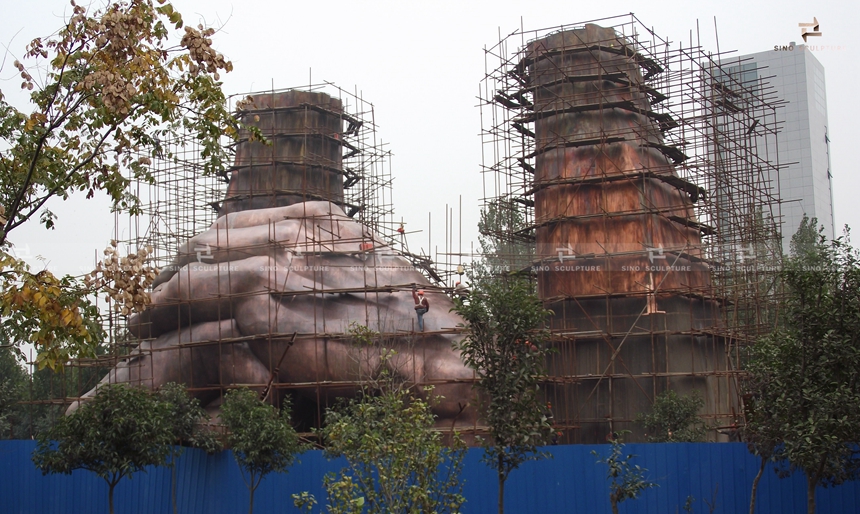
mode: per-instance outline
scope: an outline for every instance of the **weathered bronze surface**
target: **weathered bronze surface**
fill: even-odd
[[[241,141],[237,148],[234,165],[231,169],[230,183],[219,213],[221,215],[244,210],[283,206],[310,200],[327,200],[338,203],[343,201],[342,135],[346,116],[340,101],[324,93],[293,91],[254,95],[244,108],[241,122],[258,127],[266,139],[266,143],[248,140],[252,136],[246,129],[240,132]]]
[[[642,426],[634,422],[636,415],[649,410],[655,395],[668,388],[706,398],[705,416],[729,412],[732,394],[716,376],[726,371],[724,342],[705,333],[717,324],[718,304],[710,298],[710,269],[702,259],[701,233],[694,216],[692,196],[700,193],[679,180],[673,165],[684,154],[665,145],[662,131],[673,126],[672,118],[652,110],[643,75],[654,72],[657,65],[638,54],[631,43],[611,29],[588,24],[584,28],[559,32],[531,42],[518,69],[533,95],[533,108],[521,121],[534,122],[535,148],[534,191],[538,293],[554,312],[552,323],[558,352],[551,360],[549,394],[554,400],[556,422],[575,427],[566,436],[568,442],[601,443],[612,432],[628,428],[634,441],[644,439]]]
[[[450,311],[454,305],[446,294],[436,291],[408,260],[392,250],[378,235],[345,214],[340,204],[343,196],[341,149],[342,133],[350,123],[339,117],[340,103],[320,93],[293,92],[255,97],[244,119],[257,124],[272,141],[271,148],[256,142],[241,142],[220,218],[208,229],[181,246],[172,265],[158,275],[148,310],[129,319],[129,333],[143,342],[99,384],[126,383],[155,389],[168,382],[185,383],[215,416],[226,388],[246,385],[261,391],[271,382],[276,403],[283,394],[293,395],[297,423],[303,430],[320,424],[325,410],[338,397],[355,395],[361,383],[371,383],[385,367],[399,380],[416,385],[420,395],[429,384],[443,400],[433,407],[441,429],[475,427],[476,417],[471,387],[472,371],[464,365],[450,343],[458,336],[462,319]],[[432,309],[424,316],[425,332],[418,332],[410,285],[424,286]],[[371,346],[357,346],[349,331],[360,324],[380,333]],[[398,351],[383,364],[379,358],[385,348]],[[312,200],[317,193],[328,200]]]

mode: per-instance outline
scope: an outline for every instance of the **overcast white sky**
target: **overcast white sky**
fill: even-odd
[[[720,49],[750,53],[801,40],[798,24],[817,18],[824,35],[809,44],[847,47],[814,53],[825,67],[831,142],[836,225],[860,228],[860,202],[855,197],[860,181],[850,150],[860,142],[858,85],[860,81],[860,45],[854,36],[860,17],[860,1],[721,1],[627,1],[605,2],[435,0],[431,2],[389,1],[264,2],[225,0],[174,0],[174,5],[189,23],[222,26],[214,45],[233,62],[235,69],[223,79],[227,94],[307,84],[311,70],[314,82],[329,80],[348,90],[356,89],[374,105],[379,133],[393,151],[394,197],[397,216],[407,220],[410,230],[427,228],[428,211],[433,213],[433,236],[441,247],[445,204],[456,207],[463,196],[463,249],[477,238],[478,200],[481,196],[478,84],[484,74],[484,47],[497,43],[500,36],[520,28],[537,29],[634,12],[640,20],[671,41],[686,40],[699,21],[704,45],[715,50],[714,16],[718,24]],[[21,248],[46,256],[55,272],[78,273],[80,268],[92,268],[94,251],[105,247],[112,234],[113,218],[103,203],[85,201],[82,195],[52,206],[61,219],[51,234],[38,227],[20,227],[10,238]],[[1,0],[0,41],[17,57],[30,39],[56,31],[70,7],[67,0]],[[0,72],[0,90],[21,109],[25,105],[13,67],[8,63]],[[411,242],[427,246],[426,232]]]

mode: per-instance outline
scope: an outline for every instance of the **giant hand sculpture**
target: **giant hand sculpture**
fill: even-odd
[[[418,332],[411,291],[412,283],[427,284],[426,279],[403,257],[393,252],[384,242],[329,201],[313,201],[280,207],[234,212],[219,218],[209,229],[188,241],[180,250],[174,264],[156,279],[150,309],[129,319],[129,331],[143,342],[99,383],[126,383],[154,389],[168,382],[184,383],[215,415],[225,388],[244,384],[262,390],[271,382],[275,395],[289,391],[298,404],[307,406],[304,426],[320,423],[319,412],[336,397],[355,395],[359,378],[374,377],[382,365],[423,392],[423,387],[432,383],[442,400],[435,408],[440,427],[469,427],[476,422],[471,383],[473,375],[450,345],[462,320],[450,310],[453,302],[444,294],[427,289],[431,310],[425,317],[425,332]],[[381,333],[382,344],[357,349],[348,335],[353,322]],[[397,350],[396,356],[380,364],[381,347]],[[85,396],[96,394],[97,386]]]

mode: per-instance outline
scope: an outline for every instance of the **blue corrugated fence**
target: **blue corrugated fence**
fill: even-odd
[[[699,444],[628,444],[625,452],[638,455],[634,462],[648,470],[648,478],[660,486],[645,491],[640,499],[622,503],[621,513],[665,514],[682,512],[687,496],[695,497],[694,513],[712,512],[708,503],[715,504],[714,513],[748,513],[750,486],[760,464],[741,443]],[[555,458],[525,464],[511,475],[506,485],[506,513],[610,513],[605,465],[598,464],[591,450],[605,456],[610,449],[607,445],[576,445],[546,448]],[[0,441],[0,513],[28,514],[107,513],[107,487],[103,480],[88,472],[78,471],[70,475],[41,475],[30,459],[35,443],[31,441]],[[186,450],[177,463],[178,511],[183,514],[247,513],[248,494],[238,468],[229,451],[210,456],[198,450]],[[324,505],[323,474],[341,469],[343,461],[327,461],[318,450],[304,453],[288,474],[271,475],[263,481],[255,497],[255,512],[259,514],[295,513],[290,494],[308,490]],[[171,513],[171,473],[169,468],[155,468],[120,483],[115,492],[116,514]],[[759,514],[806,513],[805,478],[799,474],[780,480],[770,467],[760,482],[757,505]],[[495,513],[498,490],[495,473],[481,462],[482,450],[473,448],[467,455],[463,474],[466,514]],[[851,482],[838,487],[817,490],[818,513],[860,513],[860,482]]]

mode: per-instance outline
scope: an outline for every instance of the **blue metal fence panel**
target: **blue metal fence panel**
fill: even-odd
[[[727,513],[747,512],[752,482],[760,463],[741,443],[701,444],[629,444],[624,453],[636,454],[633,462],[648,470],[646,477],[660,486],[645,491],[639,499],[622,503],[620,512],[628,514],[663,514],[681,512],[688,497],[694,498],[694,512],[706,512]],[[510,513],[609,513],[609,484],[606,478],[606,467],[596,461],[610,452],[608,445],[547,447],[554,458],[526,463],[511,474],[506,486],[506,511]],[[86,471],[77,471],[69,475],[42,476],[31,462],[34,441],[0,441],[0,513],[21,514],[107,513],[107,487],[103,480]],[[198,450],[185,450],[176,463],[177,509],[182,514],[211,514],[246,512],[248,504],[248,492],[239,469],[229,451],[209,456]],[[317,450],[300,455],[300,461],[287,474],[267,476],[255,494],[255,513],[296,513],[290,495],[303,491],[314,493],[324,512],[325,497],[321,482],[325,473],[338,471],[344,464],[343,460],[329,461]],[[171,512],[171,469],[157,467],[117,485],[115,496],[118,514]],[[779,479],[772,468],[767,468],[759,486],[757,512],[761,514],[805,513],[806,489],[804,476],[797,473],[787,479]],[[495,473],[481,461],[482,451],[474,448],[467,454],[462,478],[465,482],[464,493],[468,501],[462,510],[466,514],[497,513],[498,482]],[[853,482],[836,487],[817,491],[818,513],[860,513],[860,483]]]

